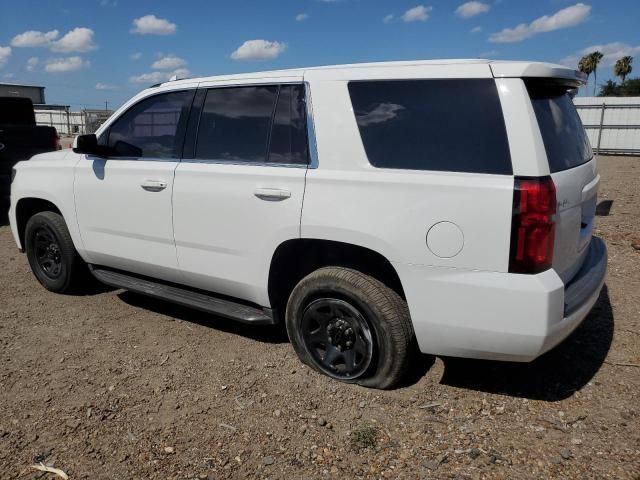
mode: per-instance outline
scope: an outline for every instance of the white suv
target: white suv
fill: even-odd
[[[605,278],[607,257],[604,242],[592,236],[599,178],[595,160],[570,95],[585,80],[581,73],[562,67],[543,63],[440,60],[338,66],[171,81],[146,89],[122,106],[95,134],[77,137],[74,149],[40,155],[16,166],[12,187],[11,226],[17,244],[26,252],[35,276],[47,288],[60,293],[81,286],[86,270],[102,282],[252,324],[272,324],[284,318],[291,342],[304,363],[336,379],[382,389],[397,384],[415,351],[441,355],[529,362],[565,339],[579,324],[597,300]]]

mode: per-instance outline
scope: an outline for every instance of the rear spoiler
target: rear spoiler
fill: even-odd
[[[586,84],[587,77],[583,73],[564,66],[546,63],[524,62],[490,62],[489,66],[495,78],[514,78],[551,79],[557,84],[561,84],[567,87],[571,87],[575,88]]]

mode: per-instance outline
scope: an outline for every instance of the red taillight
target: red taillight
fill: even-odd
[[[552,263],[555,233],[556,193],[555,186],[550,176],[533,178],[521,177],[515,178],[509,272],[516,273],[538,273],[551,268]]]

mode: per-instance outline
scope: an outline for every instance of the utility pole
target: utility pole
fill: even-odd
[[[109,111],[108,110],[108,101],[105,101],[105,112]]]

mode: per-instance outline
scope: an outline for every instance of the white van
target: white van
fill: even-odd
[[[334,379],[383,389],[398,383],[416,350],[431,354],[529,362],[558,344],[578,326],[597,300],[605,278],[607,258],[604,242],[592,236],[599,178],[595,160],[570,96],[586,77],[562,66],[539,63],[474,60],[441,60],[335,66],[172,81],[146,89],[122,106],[94,135],[79,136],[72,150],[39,155],[16,166],[12,185],[11,226],[18,246],[25,250],[36,278],[48,289],[62,293],[82,286],[85,270],[106,284],[154,296],[243,322],[264,325],[284,320],[292,343],[303,362]]]

